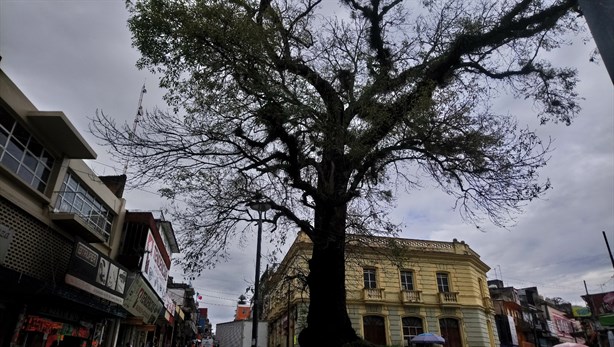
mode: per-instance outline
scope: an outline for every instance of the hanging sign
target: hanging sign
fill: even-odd
[[[82,241],[78,241],[75,245],[73,253],[65,279],[66,283],[107,300],[118,304],[122,304],[128,275],[127,269],[104,255],[88,244]]]
[[[154,324],[164,305],[163,303],[145,281],[142,276],[136,274],[134,280],[127,291],[124,300],[123,307],[134,316],[141,317],[144,323],[149,324]]]

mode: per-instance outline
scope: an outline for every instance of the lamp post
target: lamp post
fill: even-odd
[[[256,262],[255,278],[254,291],[254,302],[252,312],[252,347],[257,347],[258,333],[258,323],[259,287],[261,247],[262,223],[262,214],[271,208],[270,204],[261,202],[254,202],[249,204],[250,208],[258,212],[258,226],[257,239]]]
[[[291,291],[292,281],[300,276],[298,275],[287,275],[284,279],[287,284],[288,284],[287,293],[287,318],[286,335],[287,333],[286,342],[286,347],[290,347],[291,346],[290,341],[290,334],[291,330],[290,328],[291,316],[290,312],[291,304]],[[292,341],[292,344],[294,344],[294,341]]]

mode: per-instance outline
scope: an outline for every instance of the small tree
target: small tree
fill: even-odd
[[[567,32],[578,30],[575,0],[424,0],[409,7],[400,0],[342,0],[335,16],[323,8],[322,0],[200,0],[184,1],[138,0],[128,4],[133,42],[143,55],[137,66],[161,74],[161,86],[168,89],[167,102],[176,108],[174,114],[155,110],[141,119],[139,131],[133,134],[129,126],[119,126],[103,114],[96,117],[92,130],[109,144],[118,158],[130,158],[132,171],[141,184],[157,181],[164,184],[163,195],[185,202],[174,217],[183,223],[184,270],[196,272],[227,256],[224,250],[244,229],[243,221],[252,220],[245,205],[257,199],[266,201],[272,208],[264,221],[282,243],[289,227],[302,229],[314,243],[308,281],[310,296],[308,327],[300,335],[301,346],[340,346],[358,339],[347,315],[345,296],[344,240],[347,232],[395,232],[396,228],[384,218],[398,187],[413,188],[420,178],[429,177],[457,200],[456,206],[464,217],[473,222],[486,215],[496,225],[506,225],[524,203],[543,194],[549,182],[538,180],[538,169],[545,165],[548,148],[532,131],[518,126],[514,116],[494,114],[490,103],[501,91],[532,102],[542,123],[551,120],[569,123],[578,110],[574,69],[552,67],[540,54],[560,46]]]

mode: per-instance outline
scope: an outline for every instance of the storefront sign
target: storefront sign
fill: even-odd
[[[176,308],[176,312],[179,317],[181,320],[185,320],[185,315],[183,311],[180,307],[180,306],[177,305]]]
[[[21,330],[27,331],[38,332],[49,335],[51,334],[56,335],[74,336],[86,339],[88,338],[90,332],[88,328],[65,323],[58,322],[48,319],[36,316],[28,316]]]
[[[164,318],[171,326],[173,325],[175,320],[174,315],[167,311],[164,311]]]
[[[87,244],[79,240],[76,244],[65,279],[66,283],[109,301],[122,305],[128,273],[126,269]]]
[[[614,314],[614,291],[610,292],[596,294],[584,295],[582,297],[588,305],[593,313],[598,316],[606,314]]]
[[[149,287],[141,275],[135,275],[134,281],[133,281],[126,294],[123,305],[126,310],[135,316],[142,317],[143,322],[149,324],[153,324],[156,320],[161,311],[163,304],[161,300],[157,296]]]
[[[572,312],[574,317],[591,317],[592,314],[589,308],[587,307],[576,306],[572,306]]]
[[[172,323],[173,317],[174,319],[175,307],[175,303],[171,298],[167,292],[164,297],[164,303],[165,311],[164,316],[166,320]]]
[[[144,277],[149,283],[161,299],[165,297],[167,285],[168,274],[168,270],[151,231],[148,232],[144,257],[142,264],[141,270]]]
[[[14,233],[14,231],[7,226],[5,225],[0,224],[0,264],[4,264],[6,257],[8,253],[8,250],[12,241]]]

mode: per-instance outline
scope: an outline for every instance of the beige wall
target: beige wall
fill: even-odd
[[[362,318],[366,315],[375,315],[383,317],[385,321],[387,340],[390,345],[402,345],[403,336],[401,318],[405,316],[422,317],[425,331],[439,333],[439,319],[446,317],[458,319],[461,324],[461,333],[464,346],[498,346],[498,337],[493,329],[494,325],[494,317],[486,284],[486,273],[489,267],[480,260],[478,255],[463,242],[437,242],[418,240],[400,240],[395,251],[386,250],[387,239],[380,239],[381,248],[376,241],[369,247],[349,245],[347,249],[346,274],[347,305],[351,322],[358,334],[363,335]],[[270,289],[265,302],[265,316],[272,326],[277,326],[286,314],[288,282],[282,280],[285,276],[300,273],[306,274],[307,265],[306,261],[311,253],[311,245],[302,233],[271,277]],[[414,289],[421,292],[422,301],[417,303],[403,303],[401,299],[400,270],[410,270],[414,272]],[[436,272],[444,272],[449,274],[451,292],[457,293],[457,302],[442,304],[438,293]],[[363,273],[364,267],[376,269],[377,290],[382,294],[381,298],[369,298],[365,296]],[[298,291],[299,284],[295,282],[291,288],[292,306],[301,302],[308,303],[308,293]],[[281,342],[284,347],[285,336],[272,336],[272,340]],[[360,257],[352,257],[357,253]]]

